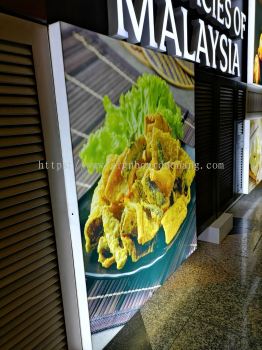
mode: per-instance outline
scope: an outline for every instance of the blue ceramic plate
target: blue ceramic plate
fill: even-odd
[[[162,259],[171,248],[175,251],[176,242],[180,240],[181,238],[187,231],[192,229],[192,219],[195,215],[194,211],[195,209],[195,185],[193,181],[191,188],[191,200],[188,206],[188,214],[175,237],[173,241],[168,245],[166,245],[165,240],[164,231],[162,227],[161,227],[154,240],[154,248],[153,252],[145,256],[136,262],[132,262],[129,257],[123,269],[117,270],[115,264],[107,269],[103,268],[98,261],[98,255],[95,250],[90,253],[86,253],[85,246],[84,229],[85,223],[89,215],[91,202],[94,190],[96,188],[97,182],[79,201],[79,209],[82,238],[83,253],[84,259],[85,272],[87,277],[100,278],[100,279],[107,278],[117,278],[132,275],[145,269],[149,268]],[[194,149],[190,147],[186,146],[184,148],[193,160],[194,158]]]

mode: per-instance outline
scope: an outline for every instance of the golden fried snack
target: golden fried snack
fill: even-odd
[[[156,182],[152,181],[150,177],[150,173],[151,171],[152,170],[148,169],[145,174],[141,182],[143,190],[143,192],[147,202],[150,204],[158,206],[158,207],[163,209],[163,210],[169,207],[169,197],[165,197],[164,193],[162,193]]]
[[[128,236],[123,236],[122,239],[123,243],[127,250],[129,255],[130,255],[132,262],[136,262],[143,257],[153,252],[154,247],[154,243],[153,241],[148,243],[144,245],[139,245],[136,237],[130,236],[126,235]]]
[[[169,244],[173,239],[177,233],[180,227],[185,219],[187,215],[187,207],[183,198],[181,197],[176,200],[176,201],[166,212],[163,217],[161,223],[163,226],[165,234],[165,240],[166,244]]]
[[[260,65],[260,61],[258,55],[256,55],[254,61],[254,83],[259,84],[261,78]]]
[[[109,203],[104,196],[105,189],[107,182],[108,177],[114,167],[118,157],[115,155],[109,155],[105,164],[101,178],[94,192],[92,199],[90,211],[90,215],[85,225],[84,232],[86,240],[86,251],[89,252],[94,249],[97,245],[100,238],[104,232],[103,228],[102,215],[103,207]]]
[[[132,168],[128,176],[128,181],[127,179],[128,187],[128,192],[129,190],[128,195],[131,191],[131,190],[136,178],[136,168],[135,166],[133,167]]]
[[[91,204],[90,211],[91,213],[98,208],[104,205],[106,205],[106,202],[103,196],[104,190],[104,188],[103,183],[101,178],[100,180],[97,185],[97,186],[94,191]]]
[[[144,150],[146,149],[146,140],[144,136],[140,136],[131,146],[125,153],[125,156],[123,160],[123,167],[121,173],[122,176],[126,178],[129,174],[131,170],[135,167],[137,161],[139,163],[142,159]]]
[[[175,203],[177,199],[182,196],[183,200],[185,201],[186,205],[190,202],[191,198],[191,192],[190,188],[192,183],[195,176],[195,165],[194,163],[186,152],[181,148],[179,152],[180,165],[182,172],[179,177],[176,177],[173,190],[173,198]]]
[[[156,168],[157,166],[167,162],[172,162],[176,160],[178,160],[178,156],[180,147],[180,143],[179,140],[175,140],[171,135],[170,133],[166,132],[164,132],[156,128],[153,128],[151,142],[149,142],[149,152],[151,152],[152,158],[151,162],[152,166]]]
[[[116,219],[120,221],[121,219],[124,208],[124,203],[120,202],[115,202],[111,203],[108,207],[110,211]]]
[[[147,169],[151,168],[150,164],[146,163],[147,164],[141,164],[140,167],[139,166],[136,170],[136,177],[138,180],[142,180],[142,177],[143,179],[145,172],[146,174]]]
[[[85,226],[86,247],[87,253],[97,246],[98,260],[105,269],[115,263],[118,269],[123,268],[129,255],[133,263],[154,250],[155,238],[161,225],[163,225],[166,244],[170,243],[177,233],[187,214],[187,206],[191,199],[190,187],[195,176],[195,168],[194,163],[189,156],[180,146],[180,141],[173,138],[168,124],[160,114],[145,116],[145,136],[141,136],[119,155],[112,155],[108,156],[101,178],[93,195],[90,215]]]
[[[261,32],[260,37],[258,51],[258,56],[261,61],[262,61],[262,34]]]
[[[104,268],[109,268],[114,262],[115,264],[115,259],[111,252],[110,251],[106,238],[103,236],[99,239],[98,247],[97,248],[98,256],[99,256],[98,260]]]
[[[184,167],[183,175],[185,179],[185,181],[188,187],[190,187],[192,183],[195,176],[195,165],[194,163],[188,154],[181,148],[180,147],[179,154],[179,161],[180,159],[183,163],[183,169]]]
[[[107,182],[104,193],[105,198],[110,202],[120,202],[124,200],[124,198],[128,192],[128,184],[126,180],[124,178],[121,173],[123,168],[123,162],[125,158],[127,151],[126,149],[122,154],[118,156],[116,162],[113,166],[112,170],[109,175],[107,181]]]
[[[190,186],[188,189],[185,185],[184,188],[185,188],[182,192],[174,191],[173,192],[173,202],[175,203],[178,199],[179,198],[183,199],[186,205],[188,205],[191,199],[191,193]]]
[[[165,132],[171,133],[171,129],[166,121],[162,115],[158,114],[154,114],[152,115],[147,115],[145,118],[145,125],[144,130],[145,128],[145,134],[148,139],[150,139],[152,138],[152,134],[153,128],[156,128]]]
[[[123,244],[127,251],[129,256],[131,257],[132,262],[134,262],[138,261],[140,257],[137,256],[136,250],[135,243],[134,244],[136,238],[132,236],[127,235],[123,235],[122,238],[122,240]]]
[[[90,211],[92,212],[96,207],[100,207],[105,205],[108,204],[108,200],[105,198],[104,194],[107,183],[108,178],[113,168],[117,161],[118,157],[117,155],[109,155],[107,158],[106,163],[103,170],[102,175],[94,192],[92,199]]]
[[[146,201],[146,197],[147,197],[143,187],[142,180],[144,178],[145,174],[148,174],[148,172],[151,167],[152,166],[148,163],[144,164],[142,164],[136,169],[135,178],[136,178],[130,190],[128,198],[130,202],[137,202]]]
[[[152,240],[155,236],[160,227],[161,219],[163,215],[163,211],[156,206],[145,203],[134,203],[130,202],[124,211],[121,222],[121,236],[123,237],[136,238],[138,244],[144,244],[147,242]],[[133,246],[132,249],[136,249]]]
[[[188,186],[184,176],[176,178],[174,185],[173,192],[173,202],[175,203],[178,198],[182,197],[186,204],[186,205],[190,202],[191,198],[191,193],[190,186]]]
[[[123,166],[121,171],[121,175],[127,183],[128,187],[128,194],[131,190],[132,186],[135,181],[136,177],[136,172],[140,165],[143,161],[143,154],[146,148],[146,140],[144,136],[142,136],[137,139],[125,153],[125,156],[123,160]]]
[[[137,236],[137,222],[136,205],[135,203],[129,202],[126,206],[123,212],[121,219],[120,228],[122,237],[123,236],[127,235],[132,236]]]
[[[189,187],[187,188],[185,188],[183,198],[185,201],[186,205],[188,205],[190,203],[191,199],[191,188]]]
[[[126,207],[123,213],[121,224],[121,236],[123,243],[127,250],[133,262],[137,261],[137,260],[153,251],[154,243],[148,244],[155,236],[160,227],[160,223],[163,213],[158,207],[146,205],[147,204],[142,205],[138,203],[134,203],[130,202]]]
[[[143,187],[140,180],[135,180],[135,181],[132,186],[129,195],[129,199],[127,201],[129,200],[133,202],[140,202],[141,199],[145,199],[146,198],[144,193],[143,191]]]
[[[150,180],[155,183],[160,190],[164,195],[164,196],[169,198],[171,194],[174,184],[175,177],[174,176],[172,172],[168,163],[165,163],[163,167],[160,170],[150,169]]]
[[[144,244],[150,241],[154,238],[160,227],[161,221],[163,215],[163,211],[157,206],[144,203],[142,204],[136,203],[137,223],[137,231],[138,235],[137,239],[138,243],[143,245]]]
[[[184,169],[183,168],[183,162],[181,160],[177,160],[173,162],[170,162],[170,168],[172,171],[172,173],[175,179],[176,178],[181,177]]]
[[[95,208],[90,215],[85,225],[84,232],[86,244],[86,250],[87,252],[91,252],[97,245],[100,238],[104,233],[102,218],[102,216],[101,207],[95,207]]]
[[[127,251],[125,247],[123,246],[122,241],[120,235],[120,224],[119,222],[113,215],[107,207],[106,206],[103,210],[102,216],[104,229],[104,235],[107,241],[108,246],[111,253],[114,256],[117,267],[117,269],[122,269],[126,262],[127,258]]]
[[[137,261],[138,259],[136,252],[135,241],[136,239],[137,241],[137,218],[136,209],[135,205],[131,202],[129,202],[125,208],[123,212],[120,225],[121,237],[124,246],[127,250],[129,255],[130,255],[133,262]]]

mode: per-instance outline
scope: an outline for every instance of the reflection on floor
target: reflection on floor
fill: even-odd
[[[200,349],[230,349],[234,350],[251,349],[262,349],[262,186],[260,186],[249,195],[244,197],[230,210],[234,215],[234,228],[231,234],[219,245],[199,242],[199,248],[164,285],[132,320],[127,324],[106,348],[116,350],[179,349],[183,350]]]

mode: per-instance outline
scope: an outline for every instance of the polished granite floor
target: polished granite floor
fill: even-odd
[[[105,349],[112,350],[145,350],[149,349],[158,350],[193,350],[197,349],[210,350],[223,350],[262,349],[262,186],[258,186],[250,195],[241,198],[229,211],[234,214],[234,229],[221,245],[199,242],[198,249],[167,281],[125,327],[118,334]]]

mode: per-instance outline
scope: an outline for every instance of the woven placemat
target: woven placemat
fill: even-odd
[[[191,76],[194,77],[194,64],[191,62],[183,60],[176,58],[175,57],[176,62],[180,65],[185,72]]]
[[[173,85],[180,88],[185,89],[194,89],[194,77],[192,76],[192,69],[189,68],[189,66],[183,63],[183,69],[180,62],[174,57],[154,52],[154,51],[143,49],[144,54],[152,69],[154,69],[157,73],[159,75],[168,82]],[[186,69],[191,72],[191,74],[186,73]]]
[[[135,45],[130,44],[125,42],[122,42],[123,45],[126,49],[128,51],[144,65],[150,68],[151,68],[150,62],[147,59],[144,53],[144,49],[142,47]]]

